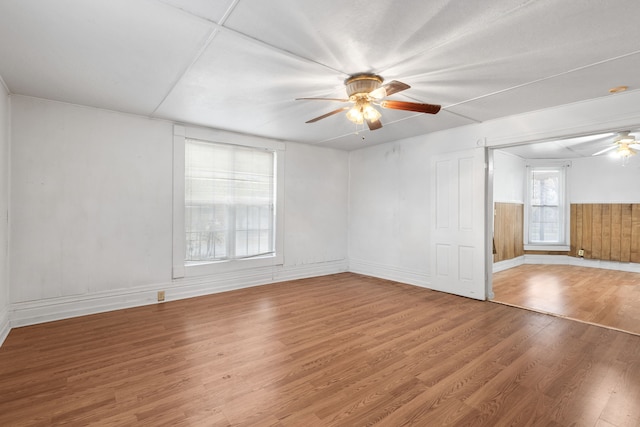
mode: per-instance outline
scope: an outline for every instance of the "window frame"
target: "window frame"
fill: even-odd
[[[173,146],[173,262],[172,275],[174,279],[209,275],[236,271],[249,268],[269,267],[283,264],[284,260],[283,252],[284,220],[284,159],[285,143],[264,138],[208,129],[174,125]],[[274,173],[276,193],[275,198],[275,228],[274,232],[275,246],[275,254],[245,258],[226,259],[207,262],[189,262],[185,260],[186,246],[185,223],[185,144],[187,139],[193,139],[208,142],[235,145],[257,149],[264,149],[274,152],[275,158],[275,166]]]
[[[537,162],[528,162],[526,165],[525,199],[523,241],[525,250],[537,250],[566,251],[570,250],[570,208],[568,188],[569,172],[571,163],[566,161],[541,161]],[[558,208],[560,233],[561,239],[559,242],[532,242],[530,239],[530,221],[532,206],[532,184],[533,174],[535,170],[556,170],[560,172],[560,185],[561,193],[559,196]]]

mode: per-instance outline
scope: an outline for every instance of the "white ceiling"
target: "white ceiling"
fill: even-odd
[[[616,142],[620,135],[618,132],[605,132],[607,133],[594,134],[562,139],[556,139],[530,144],[517,145],[510,147],[500,148],[500,151],[504,151],[525,159],[572,159],[584,157],[591,157],[595,155],[604,157],[605,156],[619,160],[619,156],[616,152],[615,148],[619,147]],[[640,129],[631,129],[629,136],[633,137],[636,141],[640,141]],[[634,156],[627,161],[632,162],[633,166],[638,165],[640,159],[635,158],[639,156]],[[640,148],[640,143],[630,145],[631,149],[636,151]]]
[[[351,0],[269,0],[1,0],[0,5],[0,75],[11,93],[98,107],[186,123],[275,138],[346,149],[385,142],[515,114],[605,96],[611,86],[628,85],[630,90],[640,90],[640,26],[633,20],[640,15],[639,0],[480,0]],[[389,98],[444,105],[437,116],[383,109],[383,129],[354,134],[355,128],[341,113],[309,125],[305,121],[342,106],[331,102],[294,100],[299,97],[345,97],[343,79],[357,72],[372,72],[410,84],[412,88]]]

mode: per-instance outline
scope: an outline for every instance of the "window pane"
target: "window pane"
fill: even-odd
[[[559,211],[557,207],[538,207],[534,206],[531,210],[530,227],[530,241],[535,243],[552,242],[559,242],[560,240]]]
[[[529,230],[529,242],[534,243],[562,243],[564,239],[563,233],[564,227],[563,223],[564,219],[562,213],[564,208],[563,179],[564,171],[562,167],[557,167],[553,168],[533,168],[530,175],[530,185],[529,214],[528,222]]]
[[[264,242],[261,235],[273,236],[274,220],[275,181],[274,176],[275,154],[269,151],[229,145],[187,140],[185,147],[185,203],[186,261],[208,261],[251,256],[275,252],[273,238],[269,238]]]

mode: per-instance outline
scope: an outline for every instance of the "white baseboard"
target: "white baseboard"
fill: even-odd
[[[414,271],[386,265],[382,265],[378,263],[373,263],[361,260],[349,259],[349,271],[351,272],[380,278],[404,283],[427,288],[432,288],[432,284],[430,280],[430,276],[422,272]]]
[[[130,289],[25,302],[11,304],[6,328],[23,326],[80,316],[157,303],[157,291],[165,290],[165,302],[211,294],[295,279],[333,274],[348,271],[348,265],[346,260],[295,266],[264,267],[208,276],[177,279],[170,282],[147,285]]]
[[[529,254],[524,254],[524,264],[530,264],[553,265],[555,264],[560,265],[571,265],[573,257],[567,255],[563,255]]]
[[[554,265],[567,265],[587,267],[640,273],[640,264],[636,263],[628,263],[611,261],[595,260],[573,257],[566,255],[550,255],[524,254],[526,255],[515,258],[494,263],[493,268],[494,273],[516,267],[520,265],[527,264]]]
[[[602,260],[595,260],[571,257],[566,257],[570,259],[569,263],[570,265],[604,269],[640,273],[640,264],[636,263],[626,262],[606,261]]]
[[[525,263],[525,259],[523,255],[518,257],[514,258],[493,263],[493,267],[492,271],[495,273],[516,267]]]
[[[11,329],[8,311],[4,307],[0,309],[0,347],[7,337]]]

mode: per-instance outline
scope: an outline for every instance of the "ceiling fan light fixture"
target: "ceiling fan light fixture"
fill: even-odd
[[[355,106],[348,110],[346,114],[346,117],[352,122],[358,124],[363,124],[364,122],[364,116],[357,104]]]
[[[382,114],[369,103],[364,107],[363,112],[363,114],[364,118],[368,121],[376,121],[380,119]]]
[[[621,142],[620,145],[616,151],[616,153],[619,157],[626,158],[636,154],[636,150],[633,149],[629,147],[629,144],[625,142]]]
[[[336,109],[307,121],[306,123],[313,123],[347,110],[346,117],[352,122],[360,125],[366,122],[370,131],[382,128],[381,118],[382,114],[374,106],[379,106],[383,108],[421,113],[436,114],[442,109],[440,105],[383,99],[387,96],[398,93],[410,88],[408,84],[393,80],[383,85],[384,79],[379,75],[368,73],[353,74],[344,81],[348,97],[347,99],[335,98],[295,98],[299,100],[318,100],[338,102],[348,102],[353,103],[352,107],[347,106]]]
[[[377,75],[373,74],[364,73],[354,75],[345,80],[346,90],[349,97],[358,94],[367,94],[379,88],[384,80],[383,78]]]

